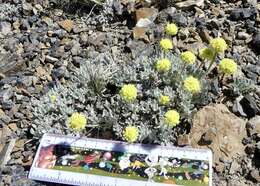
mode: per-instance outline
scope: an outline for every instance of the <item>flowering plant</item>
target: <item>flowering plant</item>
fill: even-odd
[[[224,52],[227,48],[225,41],[221,38],[213,39],[210,43],[209,47],[202,49],[199,53],[199,58],[197,58],[195,52],[185,51],[178,55],[171,50],[174,50],[171,38],[160,40],[158,45],[149,47],[144,51],[137,58],[132,61],[120,62],[115,61],[108,52],[99,55],[94,59],[90,59],[81,65],[79,69],[75,67],[71,74],[71,78],[66,86],[57,86],[46,95],[39,100],[32,100],[35,107],[34,112],[34,124],[31,131],[36,136],[46,132],[62,133],[75,132],[80,129],[84,134],[88,135],[93,131],[92,135],[97,135],[102,131],[109,131],[113,133],[116,138],[130,142],[142,141],[165,144],[172,144],[176,143],[178,135],[186,132],[189,127],[193,113],[200,107],[209,103],[211,98],[208,94],[209,84],[210,82],[206,76],[217,59],[219,54]],[[218,68],[220,73],[229,75],[235,73],[237,66],[233,60],[224,58],[220,62]],[[168,35],[173,36],[177,34],[176,28],[172,25],[167,25],[166,30]],[[209,67],[205,69],[201,68],[205,65],[205,61],[210,61]],[[76,130],[71,131],[64,123],[69,123],[69,127]],[[198,59],[204,61],[199,64]]]

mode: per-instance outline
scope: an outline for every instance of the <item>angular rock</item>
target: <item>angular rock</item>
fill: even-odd
[[[147,35],[146,34],[146,28],[142,27],[134,27],[133,32],[133,38],[137,40],[141,39],[142,40],[143,39],[145,41],[149,41],[149,39]]]
[[[11,33],[12,30],[11,25],[9,22],[0,22],[0,31],[3,35],[7,35]]]
[[[185,1],[176,3],[175,6],[178,8],[184,9],[188,9],[195,6],[202,7],[204,6],[204,0],[187,0]]]
[[[253,38],[251,43],[253,44],[251,44],[253,49],[258,53],[260,53],[260,33],[257,33]]]
[[[62,27],[62,28],[68,32],[72,32],[71,31],[73,28],[73,24],[74,24],[72,20],[66,19],[68,20],[64,20],[57,23]]]
[[[235,21],[242,20],[246,19],[253,18],[256,16],[256,10],[253,8],[238,8],[240,9],[235,9],[231,11],[230,15],[230,19]]]
[[[185,27],[188,25],[188,20],[184,14],[182,13],[177,13],[172,16],[173,23],[174,21],[177,25]]]
[[[255,169],[251,171],[250,174],[251,178],[255,181],[254,182],[260,183],[260,174],[259,170]]]
[[[59,59],[48,55],[45,56],[45,61],[50,63],[54,63],[59,61]]]
[[[255,134],[260,134],[260,116],[254,116],[256,117],[252,118],[247,122],[246,127],[249,134],[251,136]]]
[[[136,11],[136,22],[137,22],[141,19],[149,19],[152,23],[155,20],[158,14],[158,9],[152,8],[141,8],[137,10]]]
[[[244,147],[242,143],[242,139],[246,136],[245,121],[239,118],[230,112],[226,106],[222,104],[217,104],[210,106],[206,106],[196,113],[193,119],[193,126],[189,135],[192,146],[198,148],[209,148],[213,151],[214,157],[214,164],[221,164],[220,158],[225,161],[232,161],[232,159],[244,154]]]
[[[241,106],[240,102],[243,98],[244,97],[240,97],[236,98],[236,99],[233,106],[232,111],[235,113],[241,115],[239,116],[247,117],[247,115],[244,111],[242,105]]]
[[[254,117],[254,116],[260,112],[260,111],[258,107],[258,106],[255,101],[251,95],[246,95],[246,97],[245,95],[243,99],[240,99],[242,100],[238,103],[240,103],[243,109],[244,113],[246,113],[247,117],[250,118]]]

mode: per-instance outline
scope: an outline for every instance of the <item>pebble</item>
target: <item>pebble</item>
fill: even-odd
[[[58,22],[59,25],[68,32],[71,32],[73,28],[74,22],[71,20],[68,19]]]
[[[246,40],[251,37],[250,35],[245,32],[238,32],[237,37],[239,39]]]
[[[256,52],[260,54],[260,33],[257,33],[253,38],[252,43],[252,47]]]
[[[177,13],[173,15],[172,18],[172,19],[178,26],[187,27],[188,23],[188,19],[184,15],[183,13]]]
[[[12,29],[11,27],[11,23],[7,22],[0,22],[0,31],[3,35],[7,35],[11,33]]]
[[[233,9],[230,14],[230,19],[235,21],[249,19],[249,18],[253,19],[254,18],[256,14],[256,10],[253,8],[241,8],[237,9]]]

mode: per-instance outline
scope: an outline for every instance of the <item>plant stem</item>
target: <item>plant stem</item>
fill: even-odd
[[[208,69],[207,70],[205,74],[205,77],[210,71],[210,70],[212,67],[216,59],[217,54],[215,51],[211,62]]]
[[[181,75],[183,73],[186,67],[186,63],[185,62],[181,70]]]

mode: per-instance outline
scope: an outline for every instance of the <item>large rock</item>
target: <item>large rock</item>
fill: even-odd
[[[242,143],[242,139],[246,136],[245,121],[239,118],[229,111],[225,105],[221,104],[217,104],[210,106],[206,106],[196,113],[193,119],[193,126],[191,130],[190,137],[190,141],[192,146],[196,148],[209,148],[213,151],[214,157],[214,161],[215,165],[220,164],[220,159],[226,161],[232,161],[232,159],[242,155],[244,155],[244,147]]]

